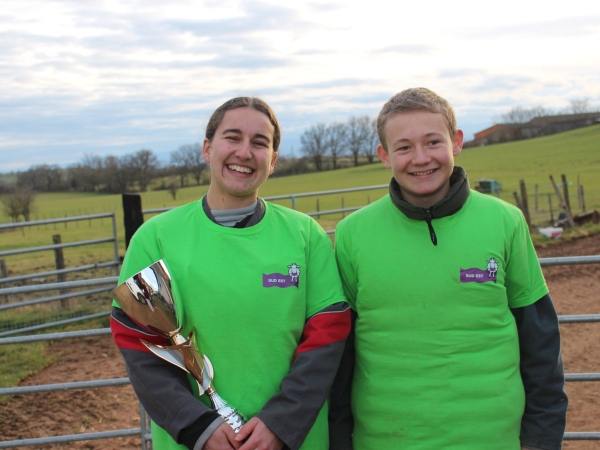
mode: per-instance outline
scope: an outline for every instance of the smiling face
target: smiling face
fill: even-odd
[[[266,115],[250,107],[242,107],[229,110],[225,113],[211,141],[205,138],[203,146],[203,156],[205,161],[210,164],[211,181],[207,196],[208,205],[212,209],[229,209],[245,207],[253,203],[257,199],[259,187],[273,171],[277,155],[273,148],[274,126]]]
[[[385,125],[385,138],[388,152],[380,144],[377,149],[379,157],[387,169],[391,169],[394,177],[400,186],[403,197],[410,204],[423,208],[428,208],[444,197],[450,191],[450,184],[449,179],[454,169],[454,158],[461,152],[463,141],[463,134],[462,130],[457,130],[455,136],[451,136],[442,114],[418,110],[408,112],[396,113],[389,117]]]

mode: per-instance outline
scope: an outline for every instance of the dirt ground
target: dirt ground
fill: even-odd
[[[139,409],[137,401],[130,386],[18,395],[0,405],[0,441],[103,431],[139,427]],[[124,377],[126,374],[119,354],[110,336],[77,340],[57,341],[50,346],[56,361],[40,372],[22,381],[21,385],[36,385]],[[600,265],[594,265],[544,267],[544,273],[559,315],[600,314]],[[566,324],[561,326],[565,372],[570,373],[600,372],[600,324]],[[567,384],[569,399],[567,431],[600,431],[600,382],[572,382]],[[538,249],[539,257],[589,255],[600,255],[600,234]],[[140,437],[129,437],[27,448],[60,449],[141,449]],[[565,441],[564,448],[571,450],[591,450],[600,448],[599,441]]]

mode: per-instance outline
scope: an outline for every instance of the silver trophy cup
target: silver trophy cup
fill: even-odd
[[[199,395],[208,394],[212,406],[237,433],[245,422],[235,408],[230,407],[217,393],[212,384],[214,373],[210,360],[195,347],[193,341],[193,330],[186,339],[181,335],[171,288],[171,277],[163,261],[159,260],[128,279],[111,292],[121,308],[127,315],[143,326],[171,340],[173,346],[165,346],[153,345],[141,339],[139,340],[155,355],[189,373],[198,383]]]

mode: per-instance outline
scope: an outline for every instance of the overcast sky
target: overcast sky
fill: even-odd
[[[451,101],[467,138],[491,124],[491,118],[516,106],[562,109],[573,99],[587,98],[594,107],[600,104],[600,2],[572,0],[567,2],[511,1],[496,3],[460,0],[428,1],[353,0],[312,2],[140,0],[122,1],[61,0],[0,0],[0,171],[24,169],[36,164],[70,164],[81,160],[85,154],[120,155],[150,147],[165,161],[179,145],[202,142],[204,127],[212,111],[225,100],[238,95],[256,95],[271,103],[283,127],[281,154],[300,156],[300,133],[313,123],[340,121],[363,114],[376,116],[384,102],[393,94],[408,87],[426,86]]]

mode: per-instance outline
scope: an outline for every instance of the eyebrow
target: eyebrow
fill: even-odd
[[[443,138],[443,133],[435,132],[429,132],[431,133],[427,133],[423,136],[425,137],[442,136]],[[397,140],[393,142],[395,143],[402,142],[408,142],[411,140],[407,138],[402,138]]]
[[[227,129],[223,130],[222,134],[225,135],[223,134],[229,133],[242,134],[242,130],[241,129],[231,128],[232,129]],[[254,137],[265,139],[269,144],[271,141],[269,137],[259,133],[258,133],[253,136]]]

